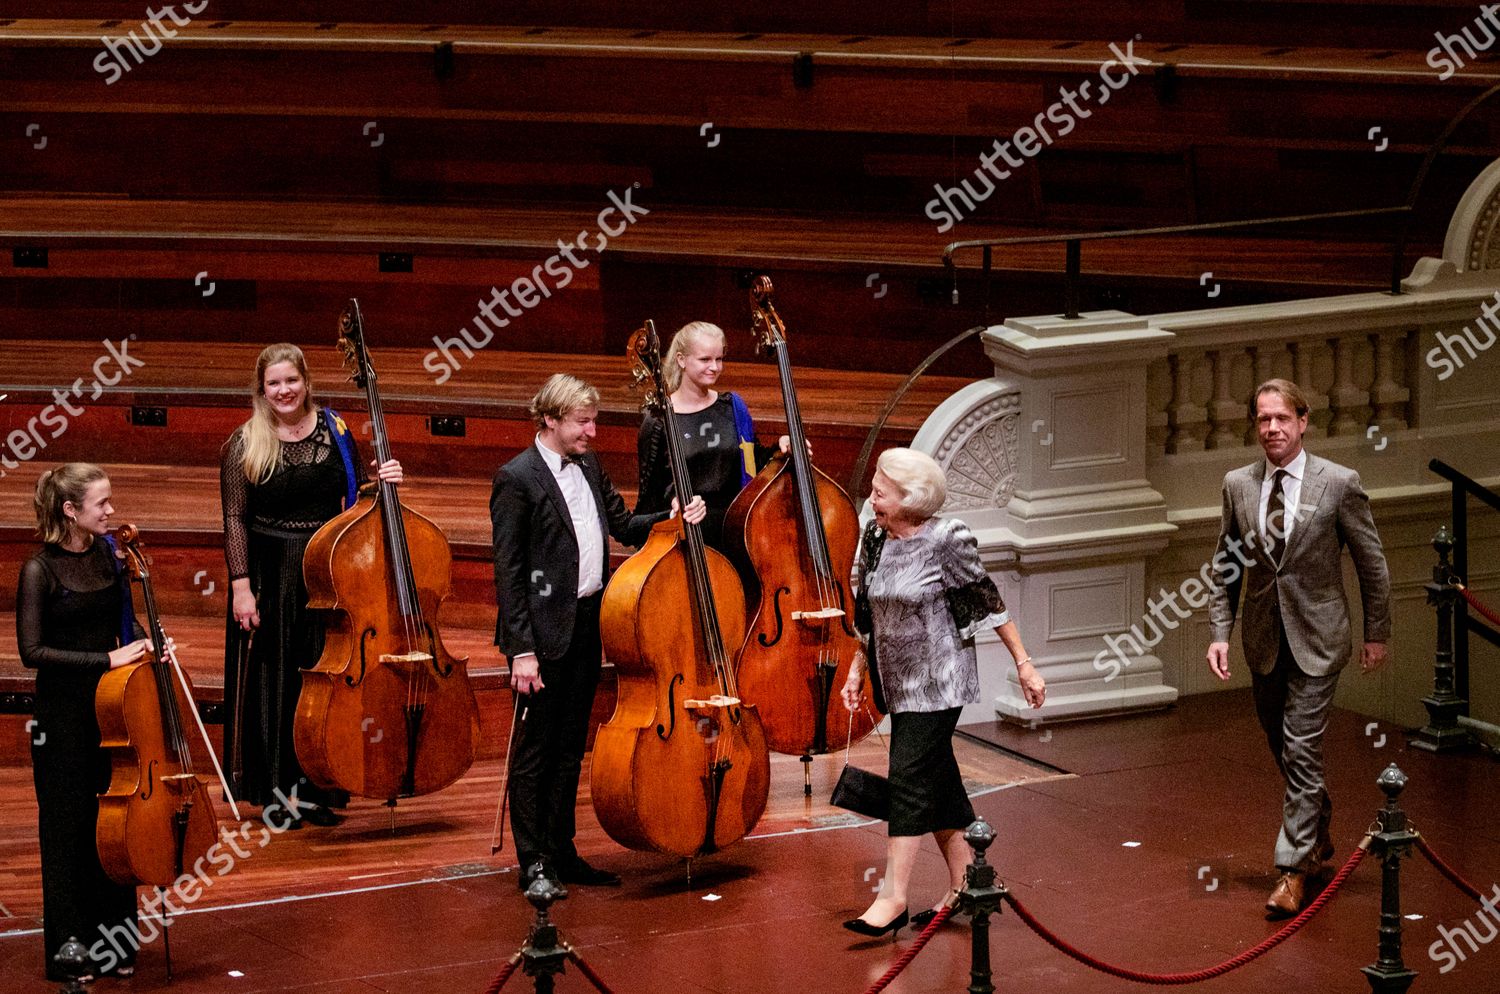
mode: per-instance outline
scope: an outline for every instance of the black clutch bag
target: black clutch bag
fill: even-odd
[[[846,747],[845,763],[831,796],[830,804],[873,819],[889,822],[890,810],[890,788],[888,778],[851,765],[849,761],[852,738],[853,711],[850,715],[849,743]]]
[[[836,784],[830,800],[833,805],[873,819],[888,821],[890,814],[890,786],[887,778],[846,763]]]

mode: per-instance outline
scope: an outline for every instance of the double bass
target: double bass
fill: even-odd
[[[141,586],[154,658],[108,671],[97,686],[95,704],[102,745],[111,758],[111,780],[106,793],[100,796],[95,838],[102,868],[113,881],[124,886],[151,885],[167,888],[213,847],[218,837],[218,819],[208,786],[212,781],[201,757],[206,755],[222,783],[223,775],[194,703],[191,686],[160,620],[146,556],[139,546],[136,526],[126,523],[114,537],[130,574]],[[229,799],[237,821],[240,815],[231,793]]]
[[[757,705],[771,750],[805,757],[830,751],[829,727],[844,731],[849,717],[836,691],[843,683],[861,640],[853,624],[853,600],[848,585],[861,533],[857,513],[847,493],[812,463],[793,380],[784,323],[774,307],[772,280],[762,274],[752,285],[753,329],[761,348],[776,356],[791,445],[789,455],[771,460],[734,500],[725,518],[725,532],[737,557],[747,561],[760,583],[760,592],[740,658],[739,683],[746,700]],[[854,716],[849,742],[865,737],[879,719],[868,709]]]
[[[451,586],[451,552],[445,536],[432,521],[401,504],[396,484],[380,480],[351,507],[325,524],[310,540],[302,562],[310,608],[330,611],[324,650],[316,666],[305,672],[294,721],[294,747],[304,771],[317,785],[394,803],[397,797],[427,794],[452,784],[471,767],[479,741],[478,707],[467,675],[467,657],[455,658],[446,649],[438,627],[439,609]],[[359,303],[352,299],[341,314],[339,343],[355,383],[365,390],[377,458],[381,465],[391,457],[376,374],[365,347]]]
[[[644,546],[615,572],[603,596],[600,626],[605,652],[617,670],[617,703],[613,717],[597,731],[591,762],[591,797],[602,828],[621,846],[689,858],[723,849],[751,831],[765,809],[769,785],[769,755],[757,711],[740,700],[732,654],[745,630],[744,594],[737,573],[725,557],[705,545],[700,527],[679,516],[655,524]],[[637,385],[645,387],[645,407],[663,420],[673,483],[682,508],[694,497],[662,369],[660,343],[652,321],[632,335],[628,349]]]

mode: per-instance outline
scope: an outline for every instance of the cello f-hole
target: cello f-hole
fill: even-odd
[[[449,663],[445,669],[437,650],[436,643],[436,636],[430,623],[424,622],[423,626],[427,635],[428,645],[428,652],[431,658],[434,673],[441,678],[447,678],[454,671],[455,663]]]
[[[367,671],[367,651],[366,644],[368,640],[377,636],[374,627],[367,627],[361,635],[360,646],[360,668],[357,677],[345,676],[344,681],[349,688],[359,687],[363,682]]]
[[[669,724],[664,727],[662,723],[657,724],[656,732],[659,738],[664,741],[669,739],[675,731],[676,717],[675,689],[677,684],[685,681],[684,675],[679,673],[674,675],[668,686],[668,706]]]
[[[853,612],[849,610],[846,601],[845,588],[843,584],[835,584],[834,588],[838,601],[838,607],[842,613],[841,626],[847,635],[853,638],[862,638],[853,625]]]
[[[769,648],[779,643],[782,637],[784,628],[783,616],[780,604],[782,593],[790,593],[790,587],[782,586],[775,591],[773,605],[773,612],[776,625],[773,637],[768,641],[764,633],[758,635],[757,640],[761,646]]]

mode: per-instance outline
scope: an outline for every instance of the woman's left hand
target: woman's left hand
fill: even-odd
[[[1019,663],[1017,669],[1018,679],[1025,698],[1029,706],[1033,708],[1041,708],[1045,698],[1045,682],[1029,659]]]
[[[377,471],[378,480],[394,484],[401,484],[404,478],[402,467],[398,460],[392,459],[379,465]],[[376,460],[372,459],[370,464],[376,467]]]

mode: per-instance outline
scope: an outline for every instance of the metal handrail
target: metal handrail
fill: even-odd
[[[1148,228],[954,241],[943,249],[943,265],[950,275],[952,303],[958,304],[958,272],[953,257],[956,252],[977,248],[983,251],[982,271],[985,282],[985,315],[989,314],[989,294],[994,248],[1009,245],[1063,242],[1067,245],[1064,318],[1078,319],[1078,282],[1081,275],[1081,243],[1085,241],[1238,229],[1251,227],[1370,216],[1395,215],[1400,217],[1393,241],[1389,293],[1401,296],[1405,250],[1409,232],[1409,223],[1434,161],[1444,151],[1457,128],[1479,107],[1500,91],[1500,84],[1496,84],[1475,97],[1451,118],[1429,148],[1417,172],[1405,204],[1378,208]]]
[[[1451,483],[1451,510],[1454,572],[1461,581],[1467,583],[1469,576],[1468,510],[1467,497],[1472,496],[1500,512],[1500,495],[1438,459],[1431,459],[1428,469]],[[1494,643],[1500,635],[1482,619],[1470,616],[1467,604],[1459,598],[1453,608],[1453,650],[1454,688],[1457,696],[1467,702],[1469,698],[1469,633],[1475,633]],[[1466,704],[1461,713],[1468,714]]]
[[[1413,208],[1408,205],[1297,215],[1278,216],[1136,229],[1111,230],[954,241],[943,250],[943,264],[950,277],[952,303],[958,304],[958,270],[953,258],[956,252],[978,248],[983,250],[982,271],[985,282],[985,314],[989,311],[989,288],[993,266],[993,248],[1010,245],[1057,243],[1066,243],[1064,319],[1079,319],[1077,287],[1081,274],[1081,243],[1087,241],[1181,234],[1195,232],[1218,231],[1336,219],[1409,214]],[[1400,296],[1400,273],[1393,270],[1391,293]],[[1404,239],[1405,225],[1397,234],[1397,241]]]

